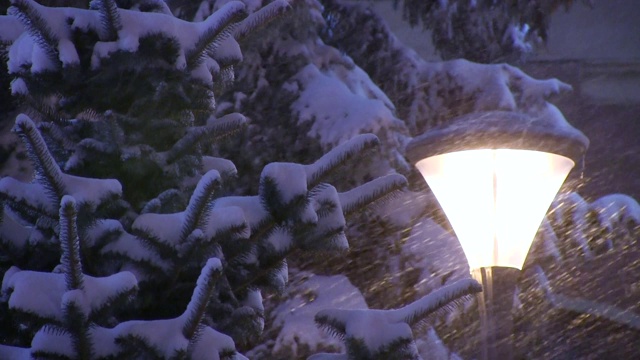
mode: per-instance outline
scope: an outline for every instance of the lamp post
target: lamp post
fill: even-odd
[[[567,123],[561,115],[541,117],[534,117],[520,113],[500,111],[469,114],[453,120],[444,126],[435,128],[413,139],[407,147],[407,156],[422,174],[443,209],[465,252],[472,274],[483,286],[483,293],[478,297],[480,314],[482,346],[479,356],[484,359],[508,359],[512,357],[511,332],[511,311],[517,278],[536,233],[551,203],[574,165],[581,160],[590,141],[580,132]]]

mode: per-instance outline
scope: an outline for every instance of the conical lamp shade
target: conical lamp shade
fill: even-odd
[[[431,156],[417,162],[416,166],[427,182],[447,216],[464,250],[471,270],[483,267],[501,266],[521,269],[535,235],[551,203],[574,165],[574,161],[564,156],[540,151],[504,149],[481,149],[459,151]]]

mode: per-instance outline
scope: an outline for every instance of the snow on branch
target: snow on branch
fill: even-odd
[[[380,177],[346,192],[340,194],[340,201],[345,216],[348,216],[364,208],[369,205],[389,198],[407,186],[407,181],[404,176],[396,174],[391,174],[386,176]]]
[[[203,268],[199,277],[191,299],[182,315],[175,318],[145,321],[135,320],[123,322],[110,329],[97,327],[91,328],[91,334],[94,341],[102,345],[95,350],[97,358],[115,352],[119,352],[121,356],[137,354],[144,353],[160,358],[222,359],[221,355],[235,355],[235,346],[231,338],[203,325],[202,322],[217,279],[222,273],[222,262],[216,258],[210,258]],[[116,343],[120,349],[114,350]]]
[[[29,359],[38,358],[48,358],[52,359],[61,358],[76,358],[76,354],[74,352],[73,340],[69,333],[56,326],[47,325],[43,327],[37,332],[32,340]]]
[[[239,131],[246,126],[247,122],[246,118],[242,115],[237,113],[233,113],[218,119],[210,119],[206,126],[198,127],[191,127],[183,138],[176,142],[172,148],[165,154],[165,161],[170,164],[179,159],[191,150],[195,146],[204,141],[211,142],[229,136],[234,133]]]
[[[412,326],[456,300],[466,296],[474,294],[482,291],[482,286],[476,281],[472,279],[462,279],[438,289],[418,300],[402,308],[395,310],[391,310],[390,317],[407,323]]]
[[[205,360],[248,360],[246,357],[236,352],[234,343],[232,338],[222,333],[217,331],[210,327],[204,327],[201,331],[194,346],[193,347],[190,354],[192,359]]]
[[[214,210],[224,211],[227,207],[235,207],[241,209],[245,219],[250,228],[252,233],[254,233],[256,229],[262,228],[267,223],[271,220],[271,216],[261,201],[260,196],[227,196],[215,200],[214,205]]]
[[[321,182],[324,177],[348,161],[359,157],[365,152],[379,146],[379,140],[374,134],[364,134],[356,136],[345,142],[335,147],[324,155],[314,163],[306,166],[306,169],[309,188],[313,188]]]
[[[301,220],[307,223],[313,223],[317,221],[317,217],[310,205],[308,200],[307,177],[304,166],[296,163],[270,163],[264,167],[260,177],[259,194],[262,203],[268,209],[270,213],[278,222],[288,218],[293,218]]]
[[[312,199],[315,203],[318,220],[314,227],[304,232],[297,237],[296,241],[298,246],[305,250],[341,251],[350,248],[345,233],[346,223],[338,192],[333,186],[326,184],[321,184],[312,190]]]
[[[50,28],[46,21],[41,15],[37,9],[40,5],[36,4],[30,0],[11,0],[12,5],[8,10],[8,14],[14,16],[19,19],[29,34],[46,54],[52,63],[58,64],[58,46],[59,40],[55,33]]]
[[[276,0],[256,11],[252,12],[246,19],[244,19],[234,31],[234,38],[241,40],[250,34],[254,33],[259,28],[267,24],[277,18],[281,16],[289,10],[292,6],[285,0]]]
[[[223,158],[208,156],[203,156],[202,160],[203,166],[203,171],[216,170],[220,173],[223,179],[237,176],[237,169],[234,163],[230,160]]]
[[[380,354],[395,353],[412,354],[416,351],[410,326],[417,324],[428,316],[444,308],[458,299],[481,291],[482,287],[474,279],[464,279],[442,288],[402,308],[393,310],[375,310],[361,309],[355,310],[325,309],[317,313],[315,319],[316,323],[333,335],[344,340],[348,348],[347,353],[351,354],[355,353],[366,354],[371,358],[384,358]]]
[[[621,194],[609,194],[611,195],[604,196],[592,202],[590,205],[591,210],[597,212],[599,223],[610,231],[620,224],[630,221],[636,224],[640,224],[640,204],[633,198],[627,195]]]
[[[10,308],[53,323],[61,323],[63,319],[63,311],[62,306],[64,297],[67,292],[65,274],[29,271],[23,271],[16,267],[12,267],[5,273],[2,285],[2,292],[10,293],[8,304]],[[137,279],[129,272],[120,272],[106,277],[94,277],[84,274],[83,308],[88,309],[88,317],[92,318],[98,314],[103,312],[117,299],[121,297],[127,297],[137,290]]]
[[[20,20],[14,17],[10,16],[0,16],[0,44],[8,44],[13,42],[24,32],[24,28]]]
[[[239,1],[233,1],[226,4],[207,19],[208,27],[199,37],[193,48],[188,51],[186,55],[187,68],[191,70],[195,69],[203,60],[207,52],[212,52],[227,38],[233,33],[233,25],[244,19],[247,15],[245,5]]]
[[[222,264],[220,260],[216,258],[212,258],[207,261],[206,265],[202,268],[201,273],[197,280],[196,286],[194,290],[193,295],[185,311],[186,318],[182,330],[183,336],[188,339],[193,340],[201,325],[204,316],[217,279],[221,275],[222,269]]]
[[[122,23],[115,0],[92,0],[89,5],[91,9],[97,9],[100,14],[100,18],[102,25],[102,32],[103,34],[102,39],[105,41],[116,41],[118,38],[118,33],[122,28]]]
[[[62,173],[55,160],[49,151],[44,140],[31,119],[24,114],[20,114],[16,119],[14,130],[23,140],[27,148],[31,159],[36,170],[36,181],[41,182],[50,193],[50,198],[58,204],[67,191],[66,187],[62,179]]]
[[[211,210],[214,191],[220,187],[220,175],[217,170],[211,170],[204,175],[200,180],[190,199],[184,215],[181,232],[181,239],[183,240],[197,228],[204,229],[208,221],[208,216]]]

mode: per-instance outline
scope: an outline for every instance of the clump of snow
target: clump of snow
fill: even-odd
[[[276,228],[269,234],[265,241],[265,245],[268,245],[272,250],[279,254],[283,254],[291,248],[293,244],[293,239],[289,231],[285,228]]]
[[[0,16],[0,42],[9,43],[14,41],[23,34],[25,30],[23,26],[17,18],[8,16]]]
[[[62,174],[62,180],[68,190],[68,195],[73,196],[79,205],[79,206],[88,205],[94,210],[101,202],[114,197],[120,197],[122,193],[122,187],[119,181],[114,179],[99,179],[82,177],[65,174]]]
[[[44,273],[27,271],[22,271],[14,266],[7,271],[3,279],[2,291],[5,293],[11,291],[8,304],[10,309],[20,309],[26,312],[37,314],[42,317],[53,319],[62,320],[61,300],[63,295],[66,291],[66,286],[63,274]]]
[[[313,352],[321,348],[333,348],[337,350],[345,350],[342,342],[329,336],[319,329],[314,322],[314,316],[320,310],[332,308],[355,309],[366,309],[367,305],[360,291],[350,283],[344,275],[328,276],[320,276],[305,272],[298,272],[293,278],[285,294],[286,300],[282,302],[273,311],[275,315],[273,326],[280,329],[272,352],[288,354],[293,358],[299,356],[299,349],[308,349]]]
[[[180,213],[164,214],[147,213],[138,216],[132,225],[132,230],[150,234],[154,238],[164,243],[173,247],[177,246],[181,240],[181,230],[184,222],[185,212],[178,212]]]
[[[63,317],[63,309],[62,305],[64,301],[80,301],[78,304],[89,313],[100,309],[108,304],[113,297],[123,292],[130,291],[137,287],[137,281],[133,274],[126,272],[121,272],[105,277],[96,278],[84,274],[84,294],[80,296],[76,293],[67,294],[65,275],[61,273],[51,273],[28,271],[23,271],[13,266],[4,276],[2,287],[2,292],[10,292],[9,301],[9,309],[16,309],[42,317],[62,321]]]
[[[76,358],[72,339],[69,333],[57,331],[46,326],[45,326],[36,333],[31,343],[31,352],[45,352],[63,356],[69,358]]]
[[[19,95],[27,95],[29,92],[26,84],[24,80],[23,79],[18,77],[11,81],[11,91],[12,95],[16,96]]]
[[[397,120],[393,114],[394,109],[389,100],[373,84],[366,74],[361,70],[348,72],[339,68],[322,71],[313,64],[309,64],[298,73],[293,79],[302,90],[299,97],[292,105],[292,110],[298,117],[299,123],[312,122],[308,135],[319,139],[325,147],[335,146],[361,133],[367,132],[378,133],[385,129],[397,127]]]
[[[203,166],[203,171],[216,170],[221,174],[224,174],[228,176],[232,176],[237,174],[237,170],[233,162],[227,159],[208,156],[204,156],[202,160]]]
[[[58,209],[58,205],[42,185],[35,183],[24,183],[11,177],[7,177],[0,179],[0,193],[17,202],[23,202],[41,209],[51,216],[55,217]]]
[[[198,340],[195,344],[191,353],[192,359],[205,360],[220,360],[220,352],[224,351],[235,350],[235,345],[232,338],[209,327],[205,327],[199,334]],[[235,360],[246,359],[244,356],[237,354],[231,359]]]
[[[124,257],[135,262],[150,263],[166,271],[169,271],[169,265],[158,256],[156,252],[151,251],[135,236],[126,232],[119,221],[115,220],[101,220],[88,231],[86,237],[85,241],[90,244],[95,244],[101,236],[111,233],[115,233],[119,234],[117,238],[104,246],[101,250],[101,254],[119,257]],[[144,276],[135,269],[129,269],[135,276],[140,281],[144,280]]]
[[[15,360],[32,360],[33,358],[31,355],[31,349],[4,345],[0,344],[0,353],[8,359]]]
[[[236,207],[241,209],[246,220],[252,229],[257,227],[268,220],[271,217],[262,204],[258,196],[229,196],[227,197],[223,197],[215,200],[214,205],[214,210],[219,209],[224,209],[228,207]]]
[[[305,169],[303,165],[292,163],[278,163],[277,162],[267,164],[263,169],[261,176],[261,181],[266,178],[274,182],[277,187],[279,197],[282,203],[286,205],[290,203],[295,198],[301,196],[305,196],[307,192],[307,181]]]
[[[69,307],[73,306],[80,310],[85,317],[89,315],[91,310],[89,307],[89,302],[86,295],[84,291],[80,289],[76,289],[65,292],[62,297],[61,305],[63,309]]]
[[[440,288],[402,308],[390,310],[375,310],[359,309],[355,310],[335,309],[326,309],[319,312],[315,318],[319,325],[325,327],[348,340],[361,340],[369,350],[375,353],[391,343],[403,339],[410,341],[410,345],[405,351],[418,358],[418,354],[410,326],[418,323],[428,316],[438,311],[447,304],[462,297],[482,291],[482,286],[473,279],[468,278],[459,280],[452,284]]]
[[[80,61],[79,56],[77,52],[73,43],[68,39],[61,39],[58,45],[58,49],[60,61],[62,62],[63,66],[69,66],[78,65]]]
[[[160,350],[161,354],[166,358],[170,358],[178,351],[185,351],[189,344],[189,340],[182,335],[182,328],[184,324],[184,317],[177,317],[179,318],[144,321],[133,320],[121,323],[109,331],[113,333],[113,338],[123,338],[131,335],[139,337],[145,340],[151,345]]]
[[[246,222],[244,212],[240,207],[234,206],[229,206],[221,208],[215,208],[210,212],[209,217],[204,230],[207,238],[212,238],[219,234],[223,230],[233,227],[242,227],[244,230],[237,235],[241,238],[249,238],[251,230]]]
[[[620,194],[612,194],[600,198],[590,204],[591,209],[597,213],[600,224],[604,225],[610,231],[622,221],[627,220],[633,221],[636,224],[640,224],[640,206],[637,201],[628,195]]]

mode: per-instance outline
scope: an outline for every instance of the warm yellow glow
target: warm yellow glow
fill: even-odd
[[[431,188],[448,218],[464,250],[471,270],[482,267],[501,266],[521,269],[533,239],[551,203],[574,164],[570,159],[559,155],[537,151],[502,149],[496,149],[462,151],[434,156],[419,161],[416,165]]]

